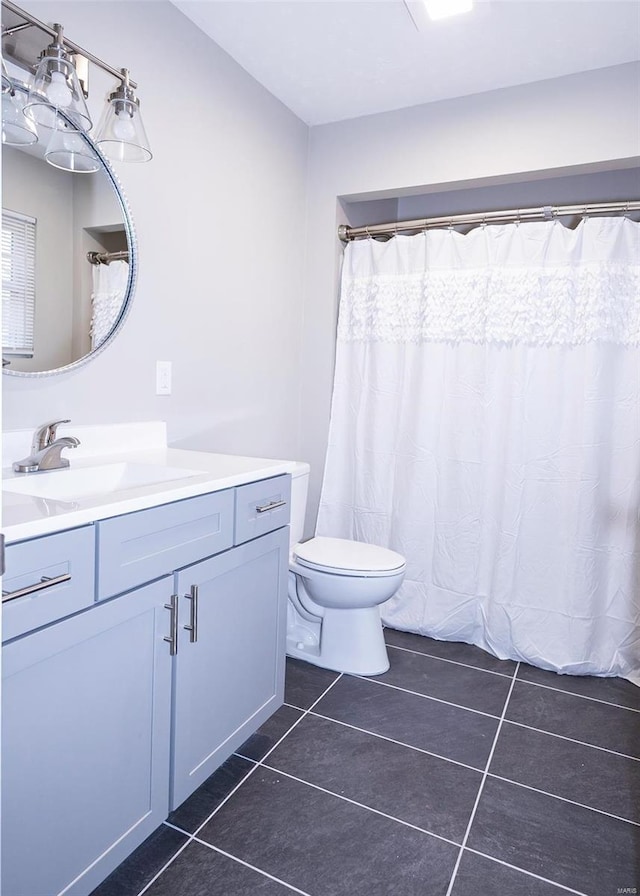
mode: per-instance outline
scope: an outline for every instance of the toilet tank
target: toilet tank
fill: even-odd
[[[309,464],[302,462],[297,462],[292,472],[291,505],[290,536],[290,548],[302,540],[303,535],[307,498],[310,467]]]

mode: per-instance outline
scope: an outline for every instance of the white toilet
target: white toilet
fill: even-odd
[[[287,628],[287,654],[319,666],[337,671],[363,675],[380,675],[390,667],[383,635],[379,606],[394,595],[404,578],[406,563],[401,555],[388,549],[360,542],[320,536],[301,543],[306,505],[309,474],[309,464],[298,463],[292,475],[291,516]]]

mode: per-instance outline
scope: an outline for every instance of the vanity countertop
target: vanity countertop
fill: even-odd
[[[162,439],[135,438],[141,434],[132,430],[133,438],[123,442],[120,438],[110,446],[127,444],[130,450],[117,452],[112,450],[100,456],[92,446],[100,443],[89,436],[87,449],[82,453],[77,449],[65,452],[71,463],[71,468],[48,473],[16,474],[9,465],[3,468],[2,530],[8,543],[79,526],[110,517],[145,509],[283,474],[293,472],[297,462],[171,448],[159,444]],[[153,468],[173,468],[188,472],[188,475],[166,481],[100,492],[101,483],[97,482],[96,493],[62,499],[14,492],[10,490],[13,482],[19,489],[26,478],[36,486],[38,477],[54,477],[63,485],[65,474],[78,475],[79,471],[86,470],[89,481],[91,468],[103,468],[96,471],[96,481],[104,475],[106,465],[143,465],[146,470]],[[77,433],[82,441],[82,427],[66,426],[68,434]],[[163,428],[157,432],[162,436]]]

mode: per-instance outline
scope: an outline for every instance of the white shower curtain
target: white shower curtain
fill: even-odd
[[[120,314],[127,288],[129,273],[129,266],[127,262],[122,260],[114,260],[107,265],[99,264],[92,267],[93,286],[92,297],[92,318],[90,327],[91,345],[92,349],[100,345],[109,334]]]
[[[478,645],[499,657],[518,659],[564,673],[619,675],[640,683],[640,225],[624,218],[592,218],[570,231],[557,222],[486,226],[462,235],[452,231],[434,231],[381,243],[371,239],[348,244],[343,267],[335,379],[328,451],[316,532],[389,546],[407,557],[407,577],[396,597],[382,607],[383,619],[391,627]]]

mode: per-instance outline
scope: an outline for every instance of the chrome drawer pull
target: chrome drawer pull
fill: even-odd
[[[42,576],[41,581],[12,592],[3,592],[2,597],[2,603],[6,602],[41,591],[59,584],[67,582],[71,580],[71,574],[65,574],[55,577],[50,577]]]
[[[178,594],[172,594],[169,603],[163,606],[171,612],[170,619],[170,635],[164,636],[163,640],[169,643],[170,647],[170,655],[173,656],[177,654],[178,646],[178,608],[177,604],[178,598]]]
[[[283,500],[278,501],[273,501],[266,505],[256,506],[257,513],[262,513],[270,511],[280,507],[286,506],[287,502]]]
[[[198,616],[198,585],[192,585],[190,589],[190,594],[185,594],[185,598],[191,601],[190,612],[190,623],[184,626],[185,630],[189,631],[190,635],[190,642],[194,644],[197,640]]]

